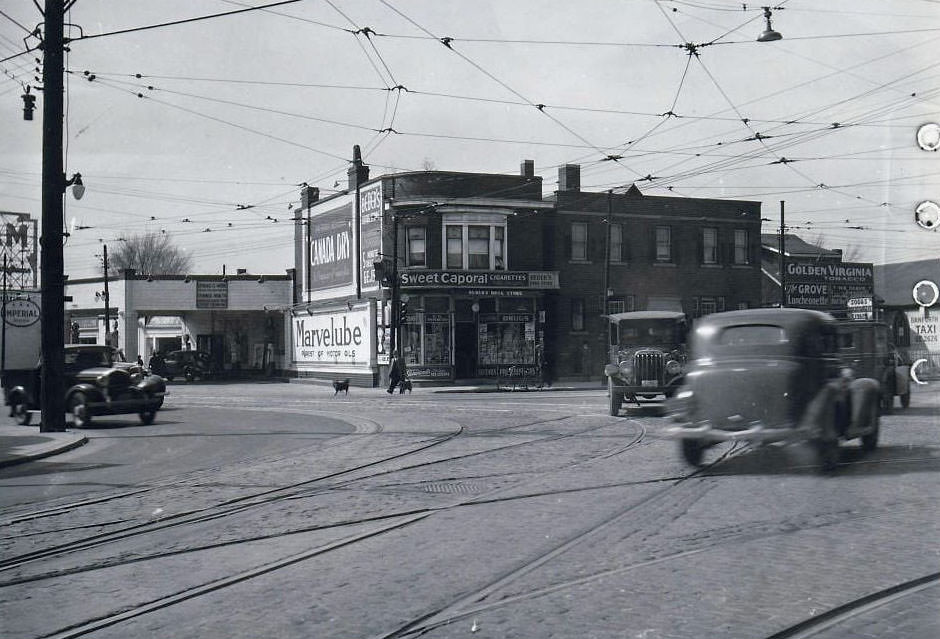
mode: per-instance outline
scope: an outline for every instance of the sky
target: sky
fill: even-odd
[[[293,266],[293,226],[302,182],[319,187],[323,196],[344,188],[353,145],[359,145],[372,175],[425,169],[516,174],[523,159],[533,160],[546,196],[556,189],[559,165],[580,164],[584,191],[622,190],[635,183],[644,194],[761,201],[765,233],[777,232],[783,203],[788,231],[829,248],[841,248],[852,261],[883,263],[940,257],[940,234],[914,224],[914,209],[924,200],[940,201],[940,154],[918,148],[917,128],[940,120],[940,0],[783,0],[772,6],[772,27],[784,36],[776,42],[757,42],[767,23],[761,6],[727,0],[309,0],[178,24],[169,23],[268,4],[273,0],[75,0],[67,16],[65,163],[67,176],[80,171],[87,190],[81,202],[65,197],[66,271],[72,279],[100,276],[102,247],[148,232],[164,232],[193,258],[194,272],[282,273]],[[39,42],[29,34],[43,18],[30,0],[0,0],[0,59],[0,122],[0,210],[41,215],[42,93],[34,121],[23,121],[21,95],[26,85],[40,86],[41,51],[22,52]]]

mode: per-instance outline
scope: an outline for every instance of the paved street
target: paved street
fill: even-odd
[[[674,443],[657,435],[664,423],[653,406],[608,417],[604,390],[459,394],[418,389],[403,396],[358,387],[336,397],[326,387],[301,384],[173,384],[168,405],[151,427],[112,417],[85,431],[89,444],[60,455],[0,470],[3,501],[0,564],[0,611],[4,637],[457,637],[768,637],[862,598],[940,571],[940,521],[933,503],[940,475],[939,392],[918,387],[909,410],[882,417],[882,445],[864,458],[855,442],[845,445],[837,474],[823,477],[805,446],[752,450],[726,445],[708,452],[709,469],[695,473],[681,462]],[[917,628],[936,628],[936,610],[922,604],[937,588],[928,587],[828,629],[826,637],[840,637],[840,626],[861,634],[868,619],[904,617],[908,624],[881,625],[878,638],[918,636]]]

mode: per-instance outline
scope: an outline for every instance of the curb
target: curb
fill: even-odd
[[[51,456],[77,448],[88,442],[87,435],[67,432],[65,433],[48,434],[51,441],[19,447],[12,449],[22,451],[15,453],[5,452],[0,455],[0,468],[11,466]],[[65,437],[56,436],[61,434],[69,435]]]

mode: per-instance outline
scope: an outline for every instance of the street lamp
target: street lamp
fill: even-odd
[[[64,180],[64,188],[72,185],[72,191],[73,197],[77,200],[81,200],[85,191],[85,187],[80,173],[75,173],[70,179]]]
[[[766,29],[758,36],[757,41],[760,42],[768,42],[780,40],[784,37],[781,34],[773,29],[771,23],[771,18],[772,12],[769,6],[764,6],[763,10],[766,23]]]

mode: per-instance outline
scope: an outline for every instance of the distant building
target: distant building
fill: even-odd
[[[295,375],[327,379],[350,378],[355,385],[383,384],[391,349],[401,350],[414,381],[445,381],[534,376],[542,362],[551,377],[601,379],[607,351],[607,325],[602,315],[623,310],[676,309],[693,316],[760,305],[760,203],[645,196],[636,188],[613,194],[580,191],[580,167],[568,164],[559,171],[559,190],[546,200],[531,160],[524,161],[518,175],[429,171],[392,174],[370,179],[368,170],[356,153],[345,191],[321,200],[316,188],[305,186],[295,239],[297,301],[290,313],[291,370]]]
[[[895,344],[904,351],[912,363],[920,359],[927,360],[922,365],[921,372],[933,377],[940,376],[940,304],[924,306],[940,281],[940,259],[923,260],[879,265],[875,266],[874,283],[876,295],[882,299],[883,319],[891,327]],[[920,304],[915,299],[915,288],[919,288],[917,293]],[[922,281],[928,283],[917,287]]]

